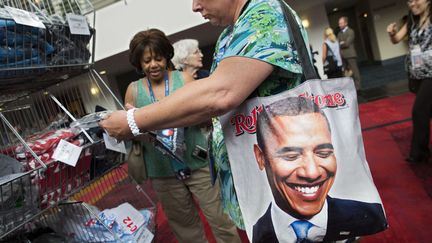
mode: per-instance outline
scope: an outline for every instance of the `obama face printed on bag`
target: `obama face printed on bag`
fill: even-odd
[[[257,121],[267,123],[257,130],[258,144],[254,144],[254,151],[260,170],[265,170],[277,206],[294,217],[303,219],[307,219],[312,217],[320,212],[325,202],[328,193],[334,181],[337,167],[331,137],[330,129],[327,120],[322,113],[314,111],[307,111],[305,112],[300,110],[300,114],[278,115],[272,115],[263,120]],[[307,103],[304,99],[302,103]],[[300,109],[300,105],[295,108]]]

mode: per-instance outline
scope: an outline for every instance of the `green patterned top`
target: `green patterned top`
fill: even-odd
[[[165,177],[170,177],[175,176],[171,165],[170,158],[158,151],[152,143],[143,143],[143,151],[148,175],[150,178]],[[198,159],[192,156],[192,152],[197,144],[203,148],[207,149],[208,145],[207,137],[203,133],[200,127],[196,126],[185,128],[185,133],[186,151],[183,159],[191,170],[195,170],[208,165],[208,161]],[[151,104],[151,100],[148,94],[148,86],[142,84],[147,81],[140,79],[142,80],[135,81],[137,86],[136,107],[142,107]],[[170,81],[170,94],[184,85],[184,80],[180,71],[172,71],[172,78]]]
[[[251,0],[247,8],[238,19],[235,24],[226,28],[222,33],[217,42],[214,56],[214,60],[211,71],[214,71],[220,61],[226,58],[234,56],[238,56],[256,59],[269,63],[275,67],[273,72],[259,87],[255,93],[259,96],[267,96],[279,93],[297,86],[301,82],[302,69],[298,59],[293,40],[288,32],[282,9],[279,4],[279,0]],[[305,29],[299,24],[302,33],[306,43],[309,43]],[[301,23],[295,12],[290,8],[296,17],[298,23]]]
[[[300,84],[302,75],[302,69],[298,59],[294,44],[290,35],[287,31],[287,25],[285,21],[283,12],[278,0],[251,0],[248,6],[239,17],[235,24],[226,28],[222,33],[217,42],[211,72],[215,70],[220,61],[226,58],[237,56],[256,59],[273,65],[274,71],[262,83],[257,89],[252,96],[267,96],[279,93],[292,88]],[[218,119],[214,117],[213,122],[212,145],[212,155],[221,186],[221,193],[224,209],[233,221],[239,228],[244,229],[244,224],[237,198],[231,171],[230,167],[230,163],[235,163],[235,160],[230,162],[225,144],[221,125]],[[306,43],[308,43],[307,35],[296,13],[290,8],[296,17],[298,23]]]

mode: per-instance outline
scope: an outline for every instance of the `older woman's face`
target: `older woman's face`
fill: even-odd
[[[199,48],[196,48],[194,51],[187,56],[184,62],[185,65],[195,68],[200,68],[203,66],[202,61],[203,54]]]
[[[411,11],[414,15],[420,15],[426,12],[429,7],[430,1],[431,0],[408,0],[407,3]]]
[[[226,26],[232,24],[234,21],[234,13],[235,15],[234,6],[240,0],[193,0],[193,4],[192,9],[195,12],[199,12],[204,18],[209,20],[212,25],[219,26]]]

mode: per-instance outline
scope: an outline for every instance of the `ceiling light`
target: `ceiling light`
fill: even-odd
[[[304,19],[303,21],[302,19],[302,25],[305,27],[303,28],[308,28],[310,26],[310,22],[306,19]]]
[[[91,94],[94,96],[95,96],[99,93],[99,89],[96,87],[92,87],[90,90]]]

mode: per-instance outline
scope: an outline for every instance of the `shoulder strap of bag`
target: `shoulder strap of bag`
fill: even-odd
[[[295,47],[296,47],[299,59],[303,70],[303,74],[306,80],[315,79],[319,79],[319,78],[314,68],[310,58],[309,53],[300,30],[294,16],[291,11],[283,0],[279,0],[282,9],[284,13],[285,20],[287,24],[287,28],[289,32],[292,35]]]

